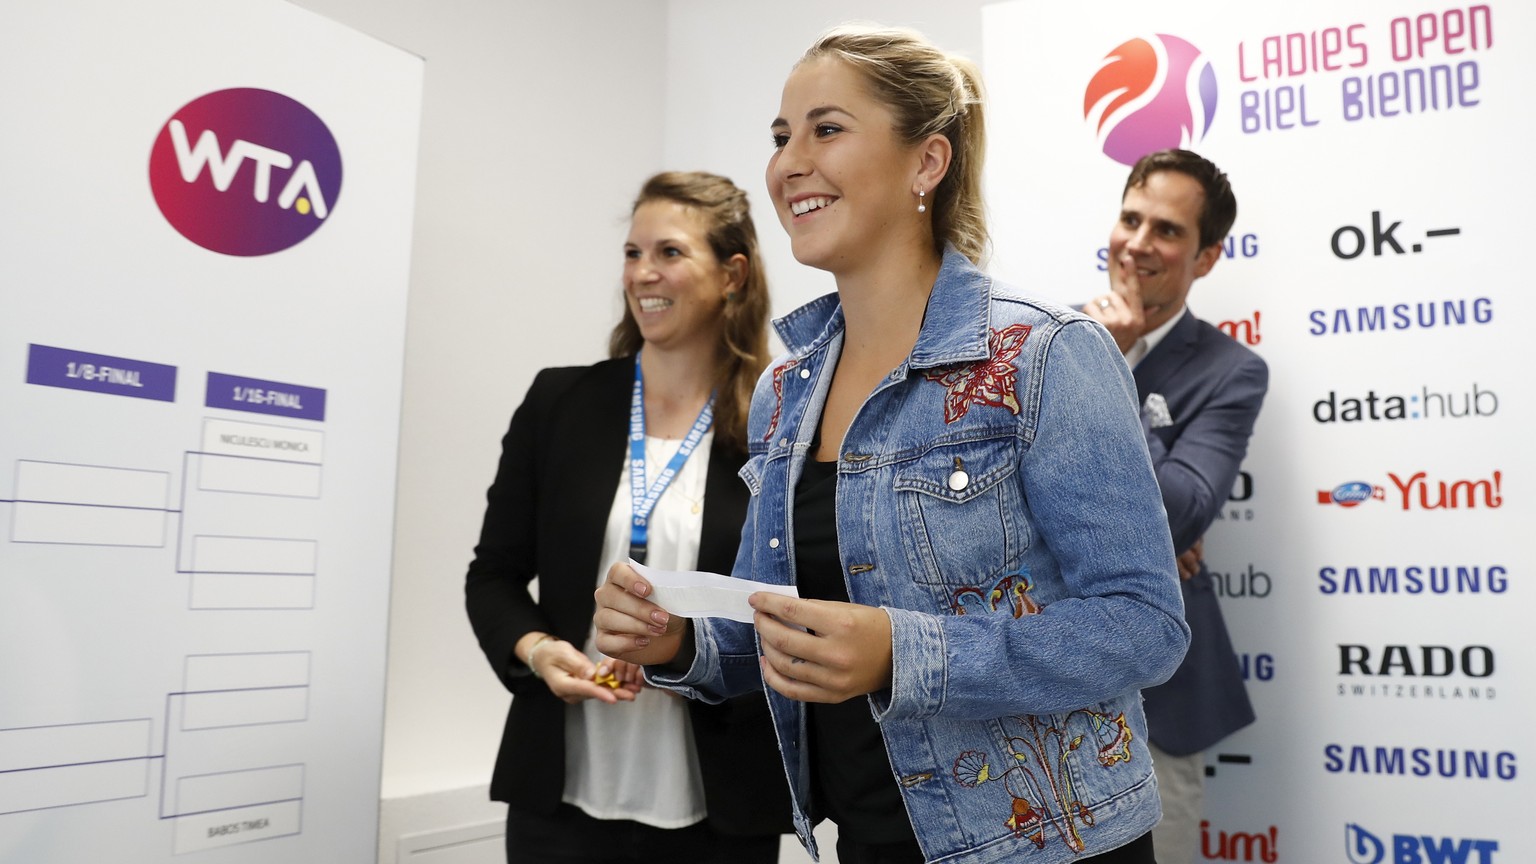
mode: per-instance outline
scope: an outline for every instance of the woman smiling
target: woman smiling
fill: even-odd
[[[799,262],[833,273],[838,292],[794,311],[776,325],[789,353],[773,361],[753,395],[745,476],[752,495],[733,575],[798,588],[799,598],[757,592],[753,625],[708,618],[686,621],[645,600],[652,587],[625,565],[615,565],[598,593],[598,646],[608,654],[648,665],[647,679],[707,702],[766,687],[803,842],[821,817],[837,822],[841,862],[1080,862],[1152,864],[1150,830],[1160,814],[1137,688],[1161,682],[1175,669],[1188,642],[1167,524],[1140,426],[1133,381],[1112,339],[1098,323],[993,280],[977,268],[987,244],[980,183],[985,137],[981,83],[975,69],[907,31],[838,29],[817,40],[788,76],[773,131],[766,186]]]

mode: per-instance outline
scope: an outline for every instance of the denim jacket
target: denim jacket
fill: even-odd
[[[836,494],[839,551],[851,600],[886,609],[892,624],[892,686],[867,696],[920,845],[928,861],[1056,864],[1107,851],[1147,833],[1160,816],[1138,689],[1164,681],[1178,665],[1188,641],[1168,524],[1139,421],[1133,379],[1108,333],[1083,315],[1026,298],[948,250],[911,355],[867,397],[844,436]],[[753,494],[733,575],[780,584],[795,583],[792,500],[842,346],[843,318],[837,296],[829,294],[775,322],[789,353],[774,362],[757,385],[749,418],[750,459],[741,472]],[[648,669],[652,682],[709,701],[763,687],[754,629],[725,619],[697,619],[694,663],[684,675]],[[804,705],[767,691],[794,802],[796,831],[813,856]]]

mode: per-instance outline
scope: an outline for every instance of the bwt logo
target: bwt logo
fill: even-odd
[[[1188,147],[1203,139],[1213,123],[1217,102],[1217,89],[1214,69],[1196,46],[1178,37],[1159,33],[1151,39],[1133,38],[1108,53],[1085,91],[1083,108],[1085,121],[1097,115],[1096,131],[1105,155],[1129,167],[1147,153],[1167,148]],[[1195,127],[1195,105],[1203,119],[1197,135]]]
[[[238,256],[264,255],[288,249],[317,231],[337,203],[342,181],[341,157],[335,139],[321,119],[301,103],[281,94],[252,87],[213,91],[186,104],[169,119],[154,142],[150,159],[150,182],[157,205],[168,222],[187,239],[211,251]]]
[[[1420,835],[1393,834],[1390,839],[1391,853],[1390,864],[1494,864],[1493,854],[1500,846],[1495,840],[1438,838]],[[1357,824],[1346,824],[1345,838],[1346,852],[1350,864],[1388,864],[1388,843]]]

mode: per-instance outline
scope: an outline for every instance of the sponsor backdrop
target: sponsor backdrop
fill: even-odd
[[[1470,5],[1343,0],[1254,5],[1196,2],[1173,5],[1096,3],[1091,27],[1073,5],[1015,1],[985,8],[985,53],[994,111],[990,186],[999,274],[1063,301],[1079,301],[1105,288],[1105,248],[1129,162],[1148,150],[1184,145],[1210,156],[1232,177],[1241,211],[1220,263],[1191,293],[1191,308],[1264,356],[1272,370],[1270,391],[1241,477],[1208,538],[1207,552],[1260,719],[1211,751],[1202,860],[1361,864],[1514,864],[1536,860],[1536,837],[1526,825],[1536,763],[1527,726],[1536,712],[1536,640],[1529,622],[1534,459],[1524,437],[1532,422],[1531,252],[1522,204],[1536,187],[1529,147],[1536,47],[1536,7],[1512,1]]]
[[[395,467],[422,61],[284,2],[70,1],[6,5],[0,17],[0,233],[0,637],[0,861],[358,862],[375,858]]]

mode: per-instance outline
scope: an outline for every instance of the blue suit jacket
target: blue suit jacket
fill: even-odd
[[[1175,549],[1182,553],[1205,533],[1229,497],[1267,388],[1268,368],[1259,356],[1191,313],[1186,314],[1134,370],[1147,442],[1167,511]],[[1193,637],[1185,659],[1169,681],[1143,692],[1150,739],[1172,755],[1188,755],[1202,750],[1253,721],[1254,714],[1218,603],[1211,575],[1202,563],[1199,574],[1182,584],[1185,613]],[[1147,407],[1151,395],[1160,394],[1168,409],[1165,417]]]

